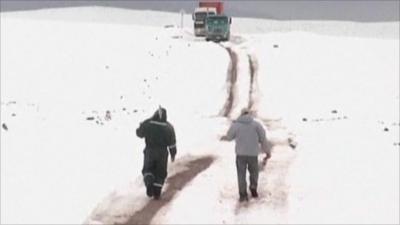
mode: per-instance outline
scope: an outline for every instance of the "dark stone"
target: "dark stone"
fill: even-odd
[[[339,112],[337,110],[333,110],[332,109],[331,113],[335,114]]]
[[[17,115],[14,113],[13,112],[11,116],[14,117]]]
[[[386,126],[384,129],[385,132],[388,132],[389,130]]]
[[[293,140],[292,138],[288,138],[288,142],[290,147],[293,149],[294,149],[298,146],[297,145]]]
[[[7,131],[8,131],[8,128],[6,124],[4,123],[3,122],[2,127],[3,129]]]
[[[92,117],[88,117],[85,119],[90,120],[94,120],[96,118]]]
[[[302,121],[306,122],[307,120],[307,118],[303,118]]]
[[[273,45],[274,48],[278,48],[280,46],[276,44]]]

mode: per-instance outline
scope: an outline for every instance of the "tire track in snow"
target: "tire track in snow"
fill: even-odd
[[[258,65],[258,60],[255,55],[248,54],[248,58],[250,77],[249,97],[248,104],[248,108],[253,111],[257,111],[257,105],[256,107],[258,93],[256,92],[258,91],[257,86]]]
[[[279,211],[282,215],[283,219],[287,210],[288,202],[289,189],[289,185],[287,181],[287,177],[289,173],[290,166],[292,162],[295,155],[292,150],[288,145],[280,145],[276,143],[272,143],[274,144],[272,156],[268,161],[266,166],[262,167],[260,172],[265,174],[264,176],[260,176],[259,187],[261,194],[263,204],[271,206],[271,209]]]
[[[236,52],[231,49],[233,48],[228,47],[224,48],[227,50],[231,60],[228,68],[227,77],[227,88],[228,96],[222,110],[221,109],[220,115],[224,117],[230,117],[231,112],[234,104],[236,92],[236,85],[238,74],[237,64],[238,62],[238,56]]]
[[[208,168],[213,162],[214,158],[210,156],[204,157],[185,162],[186,169],[175,174],[167,179],[168,187],[163,192],[160,200],[152,200],[147,203],[143,208],[136,212],[131,216],[126,224],[150,224],[152,220],[159,210],[165,206],[170,203],[174,196],[180,191],[191,181],[200,173]]]
[[[228,95],[223,107],[219,114],[221,116],[225,117],[230,118],[235,107],[238,107],[238,98],[243,96],[239,96],[239,89],[237,84],[239,81],[239,67],[238,65],[240,60],[239,57],[241,54],[236,50],[231,47],[225,47],[220,45],[225,48],[228,53],[230,57],[230,61],[227,72],[227,91]],[[256,105],[258,97],[257,92],[257,83],[258,61],[256,56],[246,53],[247,58],[248,62],[250,79],[249,84],[247,105],[243,105],[242,107],[247,107],[256,113],[257,110],[257,105]]]
[[[187,156],[174,163],[169,172],[170,174],[165,183],[165,187],[162,193],[160,200],[149,199],[146,195],[143,186],[142,179],[138,180],[135,185],[131,186],[126,190],[119,190],[115,191],[105,198],[93,211],[83,224],[151,224],[153,219],[161,209],[168,206],[168,205],[179,192],[198,175],[209,167],[214,162],[215,158],[212,156],[193,157]]]
[[[287,182],[287,178],[289,173],[289,169],[295,155],[293,150],[296,146],[293,140],[293,135],[281,124],[281,120],[270,120],[263,118],[259,118],[268,129],[270,135],[272,136],[267,137],[271,147],[272,157],[268,160],[266,165],[260,165],[260,173],[265,172],[265,176],[260,176],[259,183],[259,189],[261,193],[262,203],[269,206],[278,221],[285,221],[288,207],[289,184]],[[259,64],[257,58],[253,55],[249,54],[248,56],[250,71],[251,82],[249,92],[249,108],[257,114],[259,98],[257,80]],[[280,133],[280,135],[276,135],[276,133]]]
[[[272,156],[268,161],[266,165],[260,164],[259,192],[260,198],[256,201],[261,204],[267,206],[278,221],[285,221],[288,204],[289,186],[287,180],[289,169],[295,155],[293,151],[296,145],[293,139],[293,135],[287,131],[287,128],[282,125],[280,120],[271,120],[263,118],[258,118],[267,128],[272,137],[268,137],[272,150]],[[227,80],[228,82],[228,96],[222,111],[222,116],[230,118],[234,107],[238,97],[246,97],[244,96],[237,96],[239,87],[238,76],[243,74],[239,73],[238,65],[240,54],[231,47],[223,47],[228,51],[231,61],[228,70]],[[247,107],[257,116],[260,94],[258,86],[258,77],[259,63],[256,55],[246,52],[247,60],[249,68],[249,78],[248,97]],[[247,207],[238,203],[234,213],[238,215],[242,207]],[[277,135],[274,133],[283,133],[283,135]]]

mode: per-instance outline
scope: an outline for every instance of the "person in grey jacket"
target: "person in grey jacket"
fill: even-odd
[[[241,115],[231,125],[226,135],[222,136],[220,140],[228,141],[235,140],[236,144],[235,148],[236,156],[236,162],[240,202],[248,201],[246,177],[246,171],[248,168],[250,175],[250,183],[249,187],[252,197],[257,198],[258,194],[257,190],[259,169],[258,164],[258,156],[261,151],[265,152],[267,159],[271,157],[271,153],[268,144],[265,130],[261,124],[257,121],[255,121],[249,110],[246,108],[241,110]]]

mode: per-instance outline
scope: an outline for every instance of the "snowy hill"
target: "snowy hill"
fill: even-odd
[[[288,22],[239,18],[233,18],[233,42],[217,44],[193,37],[190,15],[185,15],[183,29],[179,28],[181,18],[179,14],[89,7],[38,11],[1,13],[1,223],[50,224],[105,223],[227,224],[272,223],[399,223],[399,47],[398,22],[381,23],[315,22],[298,21]],[[241,108],[250,104],[268,130],[268,135],[273,145],[273,156],[260,174],[260,198],[242,206],[238,202],[233,143],[219,142],[219,136],[225,133],[232,119],[236,118]],[[141,175],[143,141],[135,136],[135,130],[141,121],[150,116],[159,104],[165,107],[177,133],[178,153],[176,162],[169,164],[169,179],[166,184],[163,200],[156,202],[146,198]],[[104,118],[107,111],[111,112],[111,120]]]

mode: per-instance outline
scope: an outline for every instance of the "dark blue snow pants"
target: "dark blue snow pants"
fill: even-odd
[[[167,176],[168,153],[167,149],[158,149],[146,148],[144,151],[144,162],[142,171],[143,177],[146,187],[153,186],[154,194],[159,196],[161,192],[162,187]]]

